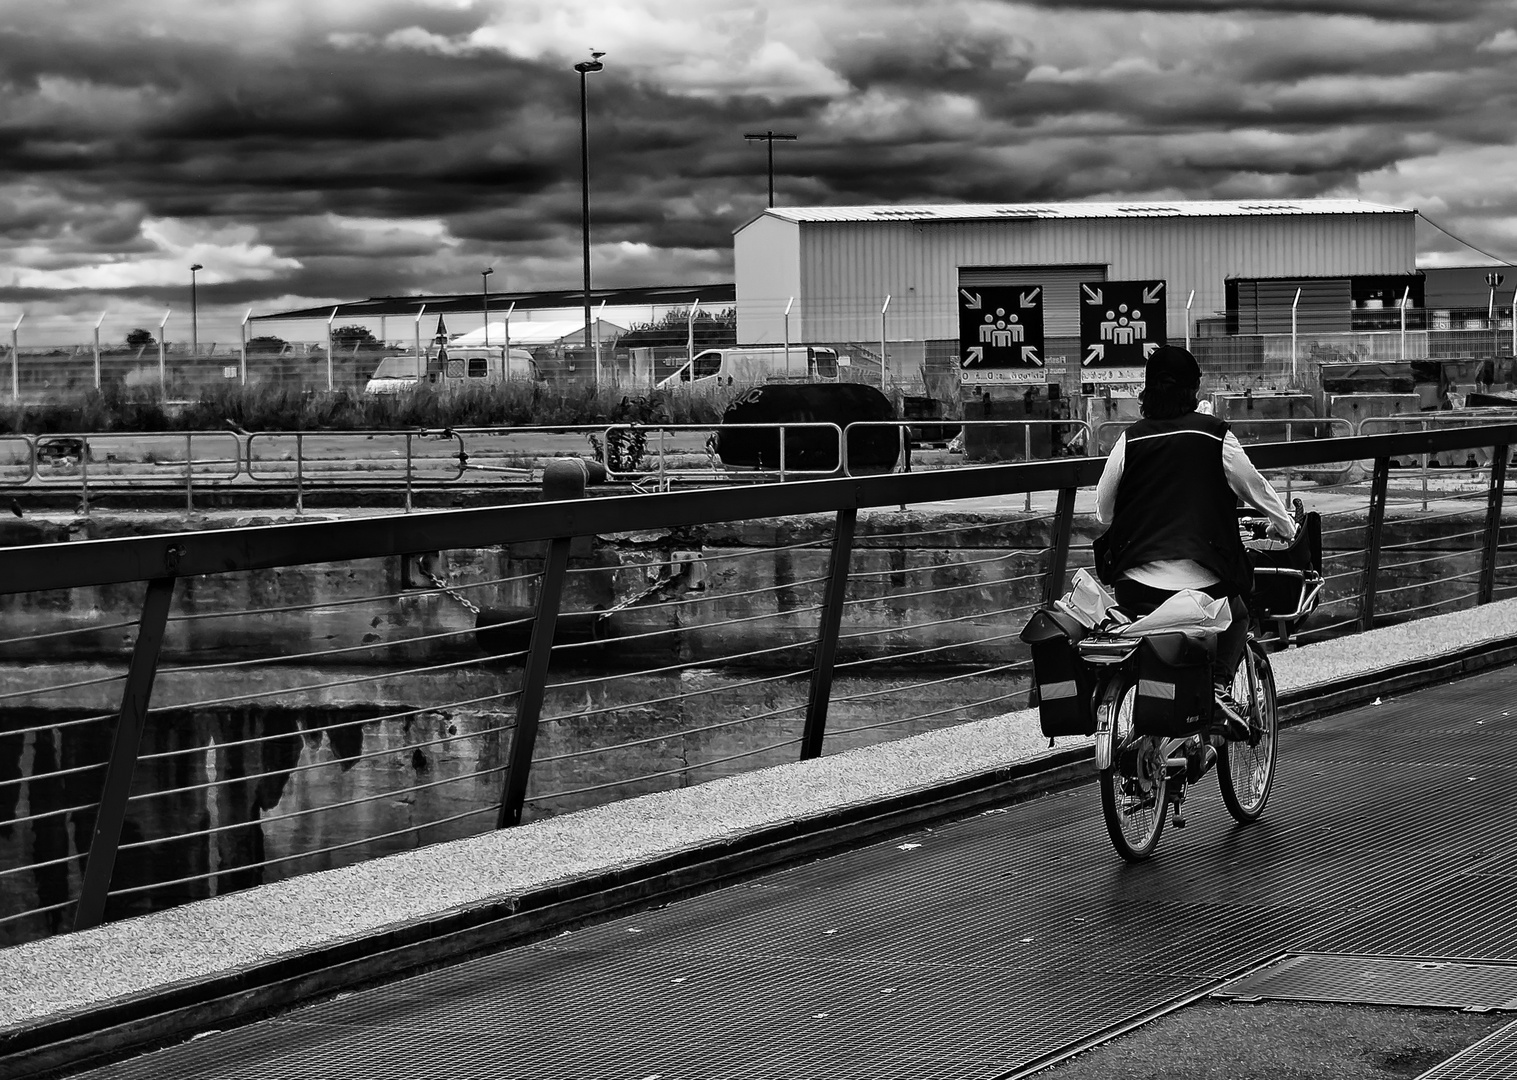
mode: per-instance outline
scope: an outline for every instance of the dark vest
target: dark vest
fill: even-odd
[[[1252,569],[1239,534],[1237,510],[1238,501],[1227,480],[1222,463],[1223,439],[1229,429],[1225,420],[1194,412],[1172,420],[1140,419],[1127,429],[1124,472],[1119,482],[1113,523],[1094,544],[1098,577],[1110,586],[1132,567],[1159,560],[1190,559],[1214,573],[1231,592],[1245,596],[1252,592]]]

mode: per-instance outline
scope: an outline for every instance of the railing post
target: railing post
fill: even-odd
[[[81,500],[80,513],[87,519],[90,515],[90,508],[88,478],[88,465],[90,454],[88,436],[81,436],[82,449],[80,459],[81,489]],[[33,451],[32,474],[36,475],[35,445],[32,446]]]
[[[857,510],[850,508],[838,511],[820,622],[801,752],[802,760],[820,757],[823,746],[837,646],[856,526]]]
[[[405,512],[409,513],[413,510],[412,491],[412,470],[413,466],[412,459],[413,455],[412,434],[408,431],[405,435],[405,453],[406,457],[405,468]]]
[[[1045,585],[1045,605],[1051,605],[1063,595],[1065,577],[1071,540],[1076,488],[1060,488],[1058,494],[1050,546],[1050,557]]]
[[[1505,480],[1510,447],[1498,444],[1493,451],[1491,483],[1489,491],[1485,534],[1477,599],[1478,604],[1487,604],[1493,600],[1497,557],[1498,553]]]
[[[572,539],[568,537],[557,537],[550,541],[543,572],[517,706],[517,710],[496,828],[520,825],[533,756],[539,720],[544,697],[550,658]]]
[[[102,922],[150,698],[176,580],[175,576],[149,579],[107,768],[74,921],[75,932],[95,926]],[[179,548],[170,546],[167,559],[171,569],[178,563]]]
[[[1359,631],[1364,632],[1373,628],[1381,538],[1387,494],[1389,457],[1376,457],[1372,482],[1370,509],[1366,532],[1364,564],[1360,605]]]
[[[1031,463],[1032,457],[1031,420],[1024,423],[1024,462]],[[1025,492],[1024,507],[1024,512],[1031,512],[1032,508],[1031,490]]]

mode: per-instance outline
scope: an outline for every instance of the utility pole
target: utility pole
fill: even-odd
[[[775,204],[773,143],[777,140],[784,141],[797,141],[798,135],[791,133],[779,133],[772,131],[767,131],[763,133],[744,133],[744,139],[750,141],[763,141],[767,143],[768,165],[768,206],[772,208]]]

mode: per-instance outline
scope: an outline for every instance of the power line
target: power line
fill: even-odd
[[[1477,245],[1463,239],[1444,228],[1421,211],[1417,211],[1418,216],[1451,239],[1503,265],[1512,265],[1514,260],[1508,257],[1499,256],[1485,250]]]

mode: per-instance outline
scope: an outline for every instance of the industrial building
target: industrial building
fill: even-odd
[[[1354,308],[1393,309],[1404,298],[1420,309],[1424,284],[1416,271],[1415,210],[1346,199],[771,208],[736,231],[734,242],[738,339],[742,343],[831,343],[877,364],[883,351],[890,372],[958,368],[966,383],[1085,382],[1092,369],[1090,335],[1081,332],[1081,308],[1118,293],[1118,283],[1147,283],[1141,327],[1149,341],[1185,342],[1204,334],[1288,331],[1292,304],[1313,330],[1348,329]],[[965,307],[989,289],[1041,289],[1041,347],[1034,363],[977,364],[965,355]]]

